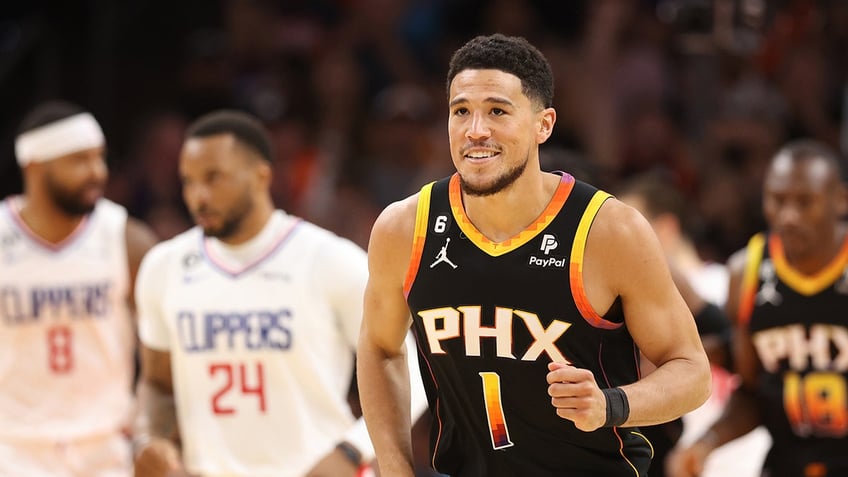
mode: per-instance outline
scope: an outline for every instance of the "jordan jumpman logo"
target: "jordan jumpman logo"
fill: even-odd
[[[447,248],[450,242],[450,238],[446,238],[446,243],[441,249],[439,253],[437,254],[436,259],[430,266],[430,268],[434,268],[438,264],[441,262],[444,262],[448,264],[454,269],[458,268],[447,256]]]

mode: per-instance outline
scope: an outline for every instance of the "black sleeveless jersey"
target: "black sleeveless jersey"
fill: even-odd
[[[848,239],[837,256],[827,267],[815,275],[803,275],[787,263],[779,236],[758,234],[749,241],[747,252],[748,261],[743,280],[739,319],[746,324],[761,365],[757,383],[763,421],[772,436],[773,444],[764,465],[771,477],[817,477],[848,476],[848,351]]]
[[[453,477],[519,477],[646,476],[652,452],[649,443],[636,428],[603,428],[587,434],[557,415],[547,392],[548,362],[566,362],[592,371],[601,389],[622,385],[638,380],[638,351],[623,322],[620,303],[603,317],[591,309],[583,289],[582,274],[583,253],[589,228],[603,202],[610,196],[566,174],[543,214],[528,228],[505,242],[492,243],[473,226],[463,210],[458,175],[422,187],[419,199],[412,259],[404,286],[412,316],[422,370],[433,419],[431,442],[434,468]]]

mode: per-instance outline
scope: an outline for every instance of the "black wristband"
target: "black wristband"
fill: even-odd
[[[617,387],[602,390],[606,400],[606,420],[603,427],[614,427],[621,426],[629,417],[629,403],[626,393],[621,389]]]
[[[347,459],[357,467],[359,467],[362,463],[362,457],[361,452],[357,449],[351,444],[345,441],[343,441],[337,444],[336,448],[342,452]]]

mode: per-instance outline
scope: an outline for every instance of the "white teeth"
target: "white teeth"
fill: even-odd
[[[478,159],[488,158],[494,156],[495,154],[491,152],[479,152],[477,153],[471,153],[467,154],[467,157]]]

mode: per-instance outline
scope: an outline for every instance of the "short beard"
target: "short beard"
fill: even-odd
[[[204,235],[221,240],[225,240],[231,237],[237,233],[241,227],[244,220],[253,209],[253,205],[252,198],[249,191],[245,191],[245,193],[240,200],[223,221],[219,227],[212,229],[203,229]]]
[[[529,157],[524,161],[495,179],[491,184],[477,187],[465,181],[460,174],[460,185],[463,192],[469,196],[484,197],[496,194],[504,190],[514,183],[523,173],[529,161]]]
[[[47,193],[56,207],[64,214],[73,217],[83,216],[91,213],[96,208],[96,201],[92,203],[85,202],[81,199],[82,191],[87,185],[82,186],[78,191],[70,190],[54,181],[52,177],[48,175],[45,185]]]
[[[204,235],[208,237],[212,237],[220,240],[224,240],[234,235],[238,230],[242,222],[242,216],[230,216],[220,225],[222,226],[213,229],[209,228],[203,229]]]

